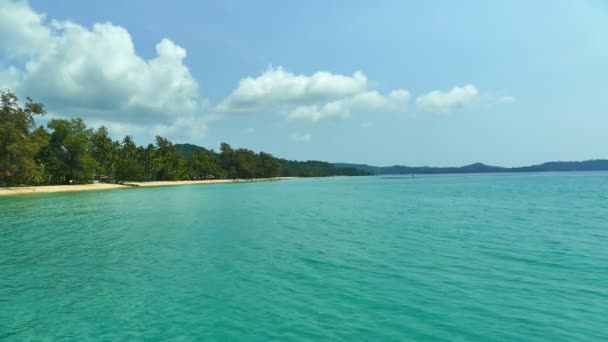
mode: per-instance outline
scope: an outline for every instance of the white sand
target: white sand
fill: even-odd
[[[61,185],[39,186],[18,187],[0,188],[0,196],[7,195],[29,194],[44,193],[70,192],[81,191],[106,190],[124,188],[128,188],[128,186],[116,184],[111,184],[100,183],[96,184],[72,185]]]
[[[126,189],[136,187],[145,187],[168,186],[184,185],[205,184],[233,183],[250,182],[274,181],[292,179],[296,177],[279,177],[277,178],[247,179],[225,179],[205,180],[183,181],[167,181],[145,182],[124,182],[124,184],[110,184],[102,183],[78,185],[59,185],[39,186],[17,187],[0,188],[0,196],[25,194],[48,193],[68,192],[102,190],[119,189]]]
[[[295,177],[279,177],[275,178],[269,178],[247,179],[222,179],[202,180],[180,181],[163,181],[141,182],[125,182],[124,185],[147,187],[165,186],[182,185],[205,184],[231,183],[250,182],[276,181],[281,180],[291,179]]]

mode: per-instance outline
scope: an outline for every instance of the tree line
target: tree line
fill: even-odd
[[[222,142],[219,152],[190,144],[177,145],[163,137],[157,136],[154,144],[138,147],[131,136],[126,136],[120,141],[113,140],[105,126],[96,129],[88,128],[82,119],[51,119],[46,128],[42,126],[36,127],[35,118],[46,114],[44,106],[28,98],[22,106],[16,95],[9,91],[0,91],[0,186],[87,183],[97,180],[104,182],[186,180],[222,178],[234,179],[269,178],[283,176],[307,177],[341,175],[363,175],[369,173],[351,168],[339,168],[329,163],[313,161],[302,162],[279,159],[270,154],[241,148],[236,149]]]

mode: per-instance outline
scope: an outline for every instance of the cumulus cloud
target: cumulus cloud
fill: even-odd
[[[295,74],[280,67],[270,67],[258,77],[249,77],[241,79],[237,88],[214,108],[219,113],[251,113],[267,111],[283,113],[287,120],[315,123],[326,121],[347,119],[357,112],[406,112],[412,95],[406,89],[396,89],[384,94],[372,89],[367,77],[360,71],[355,72],[352,76],[348,76],[321,71],[309,75]],[[489,94],[481,94],[474,85],[469,84],[462,86],[456,86],[447,91],[435,90],[417,97],[415,104],[417,109],[422,111],[443,114],[474,104],[495,105],[514,102],[514,98],[510,96],[493,96]]]
[[[293,120],[316,122],[323,120],[341,119],[345,119],[349,117],[351,113],[349,106],[343,101],[334,101],[321,106],[315,105],[298,107],[288,114],[288,119]]]
[[[22,1],[0,0],[0,38],[1,36],[0,47],[5,49],[10,58],[32,55],[47,47],[48,43],[51,39],[51,32],[50,28],[44,25],[45,15],[32,11],[26,1]]]
[[[290,120],[296,120],[314,122],[325,120],[342,119],[348,118],[354,111],[376,110],[381,111],[401,111],[406,109],[407,102],[409,101],[410,95],[408,91],[401,89],[390,91],[389,95],[383,95],[376,91],[371,91],[360,93],[350,97],[334,101],[321,105],[300,106],[288,113],[287,118]]]
[[[404,111],[411,94],[405,89],[394,90],[385,95],[381,94],[377,91],[371,89],[367,78],[361,71],[356,71],[350,76],[335,74],[325,71],[319,71],[309,75],[299,75],[288,71],[281,67],[270,67],[258,77],[249,77],[241,79],[237,88],[216,107],[217,112],[244,113],[250,113],[264,111],[276,111],[286,113],[287,120],[296,120],[314,122],[328,120],[347,119],[353,112],[362,111]]]
[[[53,22],[56,33],[49,42],[49,48],[27,62],[23,79],[17,88],[19,92],[36,98],[59,110],[76,111],[88,116],[100,116],[122,121],[164,120],[171,121],[176,114],[194,112],[197,108],[198,85],[183,63],[187,51],[166,38],[156,45],[157,57],[146,61],[136,54],[130,34],[123,28],[110,23],[94,24],[92,31],[71,22]]]
[[[130,33],[123,27],[107,22],[86,27],[70,21],[48,20],[45,15],[34,11],[25,0],[0,0],[0,89],[11,89],[22,97],[28,96],[47,105],[49,111],[72,117],[79,116],[91,123],[104,124],[120,134],[158,134],[200,138],[206,132],[209,122],[216,120],[224,113],[247,113],[270,111],[281,113],[288,120],[315,123],[328,120],[343,120],[358,112],[405,112],[412,95],[405,89],[397,89],[383,93],[376,90],[361,71],[355,71],[350,76],[321,70],[310,74],[297,74],[280,67],[270,67],[259,76],[242,78],[235,89],[216,106],[207,99],[199,97],[199,85],[184,62],[188,51],[166,37],[156,44],[156,54],[147,60],[137,53]],[[424,111],[443,113],[478,102],[495,104],[510,103],[515,99],[509,96],[487,97],[471,84],[445,91],[436,90],[416,98],[416,107]],[[294,134],[289,139],[301,142],[311,142],[311,134]],[[202,116],[202,112],[214,112],[219,114]],[[253,127],[244,133],[253,133]]]
[[[216,107],[219,112],[252,112],[263,110],[274,109],[282,105],[299,104],[308,104],[333,98],[356,94],[365,90],[367,86],[367,78],[362,73],[357,71],[351,76],[346,76],[323,71],[317,72],[309,76],[295,74],[287,71],[280,67],[276,68],[270,67],[257,78],[249,77],[240,80],[237,88]]]
[[[10,90],[15,88],[19,83],[21,76],[20,70],[12,66],[8,66],[10,67],[4,69],[0,67],[0,90]]]
[[[28,96],[46,104],[49,109],[68,116],[80,116],[90,121],[102,121],[164,128],[167,132],[178,125],[188,128],[201,124],[201,120],[197,115],[206,104],[205,100],[198,99],[198,84],[184,63],[187,54],[186,50],[168,39],[161,40],[156,46],[156,56],[147,60],[137,54],[130,34],[126,29],[108,22],[94,24],[90,29],[70,21],[45,21],[45,16],[35,12],[26,1],[0,0],[0,50],[7,58],[18,62],[4,70],[0,69],[0,87],[10,88],[22,96]]]
[[[312,139],[312,135],[308,133],[292,133],[289,135],[289,139],[292,141],[302,143],[309,143]]]
[[[391,110],[396,111],[405,110],[411,94],[406,90],[402,89],[398,89],[390,92],[389,94],[385,96],[376,91],[371,91],[358,94],[346,100],[351,108],[358,110],[384,110],[388,111]]]
[[[421,110],[434,113],[444,114],[456,109],[472,104],[477,100],[479,92],[475,86],[469,84],[462,87],[457,86],[446,92],[443,92],[438,90],[432,91],[424,95],[420,96],[416,99],[416,107]]]
[[[172,123],[166,124],[152,122],[144,125],[136,123],[103,120],[94,120],[89,123],[93,127],[106,126],[111,133],[117,137],[122,137],[126,135],[137,136],[148,141],[153,141],[156,135],[170,137],[174,142],[181,143],[191,143],[199,140],[206,135],[210,123],[221,118],[216,115],[212,115],[198,116],[190,115],[176,118]]]
[[[167,136],[174,137],[176,142],[186,143],[187,142],[194,142],[205,136],[208,129],[209,124],[214,121],[220,120],[220,116],[213,114],[210,115],[200,116],[189,115],[191,116],[180,116],[175,121],[168,125],[158,124],[153,130],[155,134],[159,134],[162,136]]]

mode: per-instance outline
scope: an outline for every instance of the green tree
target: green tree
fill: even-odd
[[[190,144],[175,145],[165,138],[157,135],[155,145],[137,146],[131,136],[126,136],[121,142],[112,140],[106,127],[102,126],[96,130],[88,129],[82,119],[53,119],[48,124],[48,131],[43,127],[35,128],[35,116],[45,114],[43,105],[28,99],[22,107],[17,97],[9,91],[0,91],[0,186],[27,184],[57,184],[90,182],[95,175],[111,176],[116,181],[143,181],[218,178],[253,178],[285,176],[302,176],[361,175],[369,173],[352,168],[342,168],[330,163],[315,161],[298,162],[275,158],[270,154],[262,152],[258,153],[247,149],[233,149],[228,143],[221,143],[220,153]]]
[[[192,152],[192,157],[189,166],[193,177],[198,178],[225,178],[225,173],[221,166],[220,156],[213,151],[203,150],[196,150]]]
[[[47,125],[52,131],[47,149],[42,152],[42,158],[45,162],[47,172],[52,183],[86,183],[91,182],[95,174],[99,169],[99,164],[91,155],[88,150],[90,138],[92,134],[92,130],[88,129],[82,120],[78,118],[69,120],[59,119],[53,119]]]
[[[125,136],[123,140],[119,155],[119,159],[116,164],[115,176],[117,181],[139,181],[143,180],[143,168],[138,159],[138,150],[131,136]]]
[[[259,174],[258,171],[257,159],[256,155],[253,151],[245,149],[237,149],[234,153],[234,167],[236,171],[236,174],[235,178],[242,178],[246,179],[255,177]]]
[[[220,146],[220,158],[221,166],[225,173],[225,177],[230,178],[238,178],[238,172],[236,168],[235,152],[228,143],[222,142]]]
[[[35,116],[46,114],[42,104],[35,103],[29,97],[23,107],[19,105],[17,96],[9,91],[0,91],[0,185],[9,185],[39,183],[42,181],[43,170],[35,161],[35,157],[46,142],[44,138],[43,134],[30,134],[35,125]]]
[[[89,150],[93,158],[98,162],[100,167],[99,170],[100,175],[112,177],[114,174],[115,164],[118,158],[119,147],[110,137],[107,128],[104,126],[100,126],[96,131],[91,134]]]
[[[186,162],[182,156],[177,151],[174,145],[167,139],[160,136],[156,136],[158,170],[157,177],[160,180],[178,180],[187,178]]]
[[[260,172],[257,176],[258,177],[272,178],[281,176],[282,168],[281,170],[281,165],[277,158],[273,157],[271,154],[260,152],[258,157],[260,161],[258,161]]]
[[[153,144],[148,144],[146,148],[140,147],[138,150],[139,157],[138,155],[139,162],[142,164],[143,172],[143,179],[147,181],[156,181],[158,170],[158,159],[156,156],[156,150]]]

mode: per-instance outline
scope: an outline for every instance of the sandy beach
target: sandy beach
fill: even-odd
[[[99,183],[95,184],[71,185],[60,185],[38,186],[16,187],[0,188],[0,196],[27,194],[49,193],[66,192],[86,191],[103,190],[129,188],[128,186],[117,184],[112,184]]]
[[[184,185],[207,184],[230,183],[255,182],[277,181],[282,180],[292,179],[296,177],[278,177],[276,178],[267,178],[245,179],[224,179],[202,180],[178,181],[164,181],[142,182],[124,182],[124,185],[131,186],[148,187],[167,186]]]
[[[135,187],[147,187],[170,186],[186,185],[207,184],[232,183],[253,182],[276,181],[292,179],[296,177],[278,177],[276,178],[248,179],[225,179],[203,180],[181,181],[167,181],[145,182],[125,182],[122,184],[113,184],[101,183],[77,185],[58,185],[38,186],[14,187],[0,188],[0,196],[53,193],[66,192],[89,191],[96,191],[116,189],[127,189]]]

